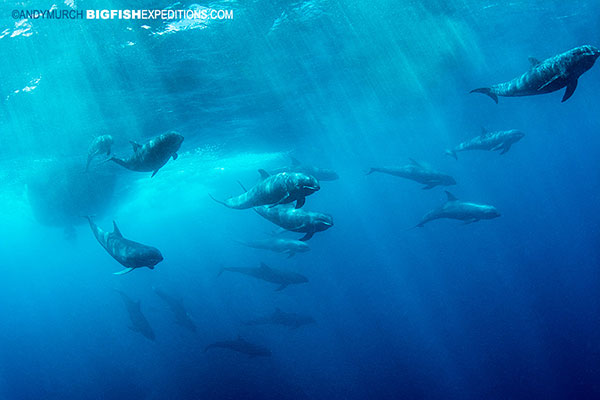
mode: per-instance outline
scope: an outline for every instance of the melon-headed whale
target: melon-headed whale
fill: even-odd
[[[254,208],[257,213],[266,219],[286,230],[306,234],[299,240],[304,241],[309,240],[315,233],[325,231],[333,226],[333,217],[328,214],[318,212],[308,211],[301,209],[297,209],[287,206],[280,206],[272,208],[262,206]]]
[[[237,209],[245,209],[267,205],[272,206],[296,202],[296,208],[300,208],[304,205],[306,196],[309,196],[320,189],[320,185],[316,178],[300,173],[292,173],[284,172],[273,175],[269,175],[266,171],[261,169],[259,172],[261,176],[261,181],[242,195],[228,199],[224,201],[220,201],[210,195],[213,200],[230,208]]]
[[[109,156],[111,152],[111,147],[113,143],[113,139],[111,135],[104,135],[98,137],[93,140],[88,149],[88,154],[87,158],[86,171],[89,171],[89,166],[93,159],[98,155],[102,154],[106,154],[106,156]]]
[[[427,213],[415,227],[422,227],[428,222],[438,219],[444,218],[461,220],[465,222],[465,224],[476,222],[482,219],[492,219],[500,216],[500,214],[496,208],[492,206],[460,201],[452,194],[446,190],[447,201],[441,206]]]
[[[222,348],[227,349],[241,353],[246,354],[252,358],[260,356],[271,356],[271,351],[267,348],[263,346],[251,343],[245,340],[240,336],[236,340],[224,341],[219,341],[211,344],[206,347],[204,351],[206,352],[210,349],[215,348]]]
[[[124,238],[118,228],[115,221],[113,221],[114,232],[108,232],[104,231],[97,226],[89,216],[87,216],[92,231],[97,240],[108,253],[116,260],[126,268],[121,271],[113,274],[120,275],[130,272],[134,269],[144,267],[154,269],[155,265],[162,261],[163,257],[160,251],[156,248],[138,243]]]
[[[379,172],[415,181],[426,185],[421,189],[431,189],[439,185],[448,186],[457,184],[456,183],[455,179],[451,176],[422,165],[413,159],[410,159],[410,164],[398,167],[372,167],[366,175],[372,174],[374,172]]]
[[[134,154],[126,159],[122,159],[115,157],[110,158],[109,161],[112,161],[130,170],[142,172],[153,172],[151,178],[168,162],[171,157],[175,160],[179,157],[177,153],[185,137],[174,131],[157,136],[143,145],[137,143],[132,141],[131,143],[133,147]]]
[[[279,253],[287,253],[289,257],[291,257],[298,253],[310,251],[310,247],[305,242],[297,240],[284,238],[269,238],[267,239],[263,239],[247,241],[239,241],[237,242],[245,246],[254,248],[268,250]]]
[[[250,326],[261,325],[280,325],[288,327],[291,329],[296,329],[302,326],[315,323],[314,318],[308,315],[301,315],[303,314],[285,312],[276,307],[275,312],[268,316],[255,319],[244,322],[244,325]]]
[[[446,154],[456,159],[458,152],[474,150],[483,150],[492,151],[501,150],[500,155],[504,154],[509,151],[512,145],[522,139],[526,135],[521,131],[513,129],[504,131],[489,132],[482,128],[482,134],[474,138],[464,142],[451,149],[446,150]]]
[[[319,181],[333,181],[339,179],[338,174],[334,170],[308,165],[303,164],[295,158],[290,156],[291,161],[292,165],[276,169],[271,173],[275,174],[283,172],[299,172],[308,175],[312,176]]]
[[[139,300],[137,301],[132,300],[131,298],[124,293],[120,291],[115,289],[115,291],[119,293],[123,301],[129,316],[132,325],[128,328],[135,332],[139,333],[150,340],[155,341],[155,335],[153,329],[144,315],[141,310],[141,304]]]
[[[278,284],[279,286],[276,291],[284,290],[288,285],[295,284],[300,284],[308,282],[308,278],[300,274],[294,272],[271,268],[264,263],[261,263],[260,267],[256,268],[234,267],[222,267],[219,272],[218,277],[225,271],[236,272],[269,282]]]
[[[593,46],[584,45],[547,59],[541,62],[534,58],[530,58],[531,69],[520,76],[510,81],[494,85],[490,87],[474,89],[470,93],[480,93],[488,95],[498,104],[498,96],[515,97],[549,93],[567,87],[561,102],[568,100],[573,94],[577,86],[579,77],[593,66],[596,60],[600,55],[600,50]]]

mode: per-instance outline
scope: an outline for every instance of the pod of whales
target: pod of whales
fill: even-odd
[[[272,208],[266,207],[259,207],[253,208],[257,213],[266,219],[286,230],[295,232],[306,233],[300,240],[305,241],[310,240],[315,233],[325,231],[333,226],[333,219],[330,215],[318,212],[307,211],[302,209],[295,209],[291,207],[280,206]]]
[[[280,291],[284,289],[289,285],[294,284],[300,284],[308,282],[308,278],[298,273],[271,268],[264,263],[261,263],[260,267],[256,268],[232,267],[222,267],[217,275],[220,276],[225,271],[227,271],[239,273],[272,283],[278,284],[280,286],[275,291]]]
[[[454,195],[447,191],[445,191],[448,200],[441,206],[427,213],[415,227],[422,227],[428,222],[438,219],[444,218],[461,220],[465,222],[465,224],[476,222],[482,219],[492,219],[500,216],[500,214],[495,207],[488,205],[484,205],[468,202],[459,201]]]
[[[93,140],[88,149],[88,154],[86,168],[86,172],[88,172],[91,161],[97,156],[102,154],[106,154],[106,156],[109,156],[111,152],[111,148],[113,143],[113,139],[111,135],[104,135],[100,136]]]
[[[132,141],[133,151],[133,155],[126,159],[121,159],[114,156],[107,161],[112,161],[130,170],[141,172],[153,172],[151,177],[155,176],[159,169],[163,167],[168,162],[171,157],[175,160],[179,157],[177,153],[185,137],[175,132],[168,132],[152,139],[144,145],[141,145]]]
[[[162,261],[163,257],[159,250],[153,247],[141,244],[124,238],[113,220],[113,232],[108,232],[104,231],[95,224],[90,216],[86,216],[92,231],[97,240],[106,251],[116,260],[126,268],[113,274],[120,275],[125,274],[137,268],[146,267],[154,269],[155,265]]]
[[[210,195],[213,200],[229,208],[238,209],[246,209],[255,207],[268,205],[272,206],[296,202],[296,208],[300,208],[304,205],[306,197],[321,189],[319,183],[314,177],[300,173],[292,173],[284,172],[273,175],[269,175],[266,171],[261,169],[259,172],[261,176],[261,181],[242,195],[228,199],[224,201],[220,201]],[[241,187],[245,190],[244,186]]]
[[[474,89],[470,93],[481,93],[488,96],[498,103],[498,96],[514,97],[536,95],[554,92],[566,87],[562,102],[568,100],[573,94],[577,86],[579,77],[593,66],[596,60],[600,55],[600,50],[593,46],[584,45],[547,59],[541,62],[534,58],[530,58],[531,69],[520,76],[510,81],[483,88]]]
[[[482,128],[482,134],[474,138],[464,142],[451,149],[446,150],[446,154],[458,160],[457,153],[462,151],[481,150],[494,151],[501,150],[500,155],[504,154],[509,151],[512,145],[522,139],[526,135],[522,132],[515,129],[504,131],[489,132]]]
[[[235,340],[225,341],[221,341],[215,342],[207,346],[204,351],[206,352],[210,349],[217,348],[222,348],[245,354],[252,358],[260,356],[271,356],[271,351],[267,348],[263,346],[251,343],[245,340],[240,336]]]
[[[398,167],[374,167],[370,169],[367,175],[377,172],[383,173],[411,180],[425,185],[422,189],[427,190],[439,185],[448,186],[457,184],[455,180],[452,176],[440,172],[422,165],[413,159],[410,159],[410,164]]]

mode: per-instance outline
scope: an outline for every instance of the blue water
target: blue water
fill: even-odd
[[[379,1],[223,1],[202,5],[234,10],[234,21],[76,21],[12,20],[13,3],[0,5],[0,271],[0,399],[593,399],[600,398],[600,169],[598,164],[600,67],[596,66],[582,76],[573,98],[561,104],[562,92],[524,98],[501,98],[499,105],[470,89],[511,79],[529,68],[528,56],[543,59],[584,44],[599,45],[600,5],[594,1]],[[321,190],[308,198],[304,208],[333,214],[335,226],[309,240],[311,251],[293,257],[242,247],[234,241],[267,238],[276,228],[250,210],[230,210],[212,201],[207,193],[223,198],[241,193],[237,180],[253,186],[259,168],[274,169],[288,164],[290,154],[305,163],[337,170],[340,180],[321,183]],[[425,212],[445,202],[443,187],[425,191],[415,182],[382,174],[364,175],[371,166],[406,164],[413,157],[454,176],[459,184],[450,189],[458,198],[496,206],[503,216],[469,225],[443,219],[412,230]],[[83,173],[88,145],[95,136],[112,134],[115,155],[130,153],[129,139],[143,142],[170,129],[186,136],[177,160],[170,160],[155,177],[96,162],[91,176]],[[122,268],[96,241],[81,214],[92,214],[103,229],[110,230],[115,219],[125,237],[159,248],[166,259],[153,270],[143,268],[122,276],[111,274]],[[521,129],[526,136],[501,157],[497,152],[463,152],[455,162],[443,150],[479,134],[482,126],[490,130]],[[257,267],[261,261],[307,275],[310,282],[275,292],[275,285],[232,273],[216,277],[221,266]],[[58,4],[58,9],[190,8],[193,4],[155,1],[73,1]],[[317,323],[292,330],[278,326],[244,326],[242,321],[270,314],[276,309],[312,315]],[[254,358],[219,348],[204,353],[207,344],[239,337],[270,348],[272,356]],[[116,288],[137,301],[156,334],[154,342],[127,328],[132,324]],[[198,330],[194,333],[174,323],[174,315],[151,288],[155,287],[182,299]],[[51,8],[52,2],[25,1],[15,8]]]

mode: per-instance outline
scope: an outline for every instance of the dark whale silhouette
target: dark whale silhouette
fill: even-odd
[[[92,220],[91,217],[87,216],[90,226],[95,237],[105,250],[116,260],[126,268],[113,274],[120,275],[125,274],[137,268],[146,267],[153,269],[155,265],[162,261],[163,257],[159,250],[153,247],[141,244],[124,238],[113,220],[113,225],[114,229],[112,233],[104,231],[97,226]]]
[[[218,277],[225,271],[236,272],[269,282],[279,284],[279,286],[276,291],[284,290],[289,284],[299,284],[308,282],[308,278],[300,274],[294,272],[276,269],[269,267],[265,263],[261,263],[260,267],[256,268],[230,267],[227,268],[223,267],[219,270]]]
[[[155,176],[159,169],[163,167],[168,162],[171,157],[175,160],[179,157],[177,153],[185,137],[175,132],[168,132],[152,139],[143,146],[135,142],[131,142],[133,148],[134,154],[126,159],[121,159],[114,156],[107,161],[112,161],[130,170],[142,172],[153,172],[151,177]]]
[[[251,343],[245,340],[240,336],[236,340],[224,341],[219,341],[206,346],[205,351],[206,353],[209,349],[216,348],[222,348],[227,349],[241,353],[246,354],[252,358],[260,356],[271,356],[271,351],[267,348],[263,346]]]
[[[427,213],[415,227],[422,227],[428,222],[438,219],[445,218],[462,220],[467,224],[476,222],[482,219],[492,219],[500,216],[500,214],[495,207],[488,205],[482,205],[474,203],[459,201],[454,195],[447,191],[446,190],[447,201],[441,206]]]
[[[498,103],[498,96],[504,96],[508,97],[538,95],[553,92],[567,87],[561,102],[568,100],[573,94],[577,86],[579,77],[593,66],[596,60],[600,55],[600,50],[593,46],[584,45],[547,59],[541,62],[534,58],[530,58],[531,69],[524,74],[510,81],[494,85],[490,87],[474,89],[470,93],[484,93]]]
[[[218,200],[211,195],[210,196],[213,200],[230,208],[237,209],[246,209],[259,206],[285,204],[296,201],[296,208],[300,208],[304,205],[306,196],[310,195],[320,189],[319,183],[314,177],[300,173],[292,173],[284,172],[273,175],[269,175],[266,171],[261,169],[259,172],[262,178],[260,182],[242,195],[222,201]],[[241,187],[245,190],[244,186]]]
[[[315,233],[325,231],[333,226],[333,219],[330,215],[318,212],[307,211],[302,209],[297,209],[287,206],[279,206],[274,208],[264,207],[259,207],[253,208],[257,213],[266,219],[286,230],[303,233],[306,234],[299,240],[304,241],[309,240]]]
[[[124,303],[130,319],[132,325],[128,327],[133,331],[139,333],[150,340],[155,341],[155,335],[153,330],[148,321],[144,315],[141,310],[141,305],[140,301],[134,301],[128,296],[124,293],[120,291],[115,289],[116,292],[119,293]]]
[[[431,189],[438,185],[450,186],[456,184],[455,179],[451,176],[424,166],[412,159],[410,159],[410,164],[398,167],[377,167],[371,168],[367,175],[369,175],[375,172],[379,172],[407,179],[412,180],[425,185],[422,189]]]
[[[522,132],[514,129],[505,131],[488,132],[484,129],[482,129],[482,134],[474,138],[464,142],[451,149],[446,150],[446,154],[451,156],[457,160],[457,152],[476,150],[485,150],[492,151],[501,150],[500,155],[504,154],[509,151],[512,145],[522,139],[526,135]]]

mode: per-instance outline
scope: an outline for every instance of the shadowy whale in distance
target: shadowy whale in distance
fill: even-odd
[[[178,158],[177,152],[185,138],[177,132],[172,131],[167,133],[159,135],[143,145],[137,143],[132,141],[131,143],[133,147],[134,154],[126,159],[122,159],[113,157],[106,161],[112,161],[130,170],[142,172],[153,172],[151,177],[154,177],[160,168],[161,168],[168,162],[171,157],[175,160]]]
[[[310,240],[315,233],[325,231],[333,226],[333,220],[332,216],[324,213],[309,211],[302,209],[297,209],[287,206],[279,206],[274,208],[264,207],[259,207],[253,208],[257,213],[266,219],[286,230],[303,233],[306,234],[299,240],[304,241]]]
[[[185,308],[182,299],[174,297],[157,288],[153,287],[153,289],[157,296],[161,298],[167,305],[171,310],[175,317],[175,322],[179,325],[193,332],[197,331],[196,330],[196,326]]]
[[[444,218],[461,220],[468,224],[484,219],[492,219],[500,216],[500,214],[495,207],[488,205],[484,205],[468,202],[459,201],[454,195],[447,191],[445,191],[448,200],[441,206],[427,213],[416,227],[422,227],[428,222],[438,219]]]
[[[422,189],[426,190],[431,189],[438,185],[450,186],[456,184],[455,180],[452,176],[445,174],[423,165],[412,159],[409,159],[410,164],[398,167],[377,167],[371,168],[367,174],[368,176],[374,172],[379,172],[415,181],[425,185]]]
[[[261,325],[280,325],[288,327],[291,329],[296,329],[302,326],[310,324],[315,323],[314,318],[310,316],[294,313],[290,313],[282,311],[277,307],[275,311],[270,315],[266,317],[260,318],[255,319],[244,322],[244,325],[250,326]]]
[[[235,241],[238,243],[248,247],[268,250],[279,253],[288,253],[288,258],[293,256],[297,253],[306,252],[310,250],[310,247],[305,242],[297,240],[284,238],[269,238],[265,239],[246,241]]]
[[[89,169],[90,163],[96,156],[101,154],[105,154],[109,156],[111,152],[111,147],[113,143],[113,139],[111,135],[104,135],[98,137],[93,140],[88,149],[88,152],[86,168],[86,173]]]
[[[296,208],[300,208],[304,205],[306,197],[321,189],[319,183],[314,177],[300,173],[292,173],[284,172],[273,175],[269,175],[265,170],[260,169],[261,181],[249,190],[246,190],[240,182],[240,184],[245,191],[242,195],[222,201],[218,200],[209,194],[213,200],[229,208],[238,209],[246,209],[255,207],[268,205],[272,207],[279,204],[286,204],[296,201]]]
[[[220,276],[225,271],[235,272],[250,276],[258,279],[277,284],[280,286],[275,291],[280,291],[284,289],[289,285],[294,284],[300,284],[308,282],[308,278],[300,274],[294,272],[271,268],[264,263],[261,263],[260,267],[256,268],[238,267],[222,267],[217,275]]]
[[[272,171],[272,174],[275,174],[283,172],[299,172],[308,175],[312,176],[319,181],[333,181],[339,179],[338,174],[334,170],[308,165],[303,164],[294,157],[290,156],[292,164],[291,166],[282,167]]]
[[[89,216],[86,216],[92,231],[97,240],[108,253],[116,260],[126,268],[121,271],[113,274],[120,275],[128,273],[137,268],[146,267],[154,270],[154,266],[163,260],[163,256],[157,248],[141,244],[124,238],[118,228],[115,221],[113,221],[114,232],[107,232],[98,227]]]
[[[141,302],[133,300],[123,292],[119,290],[113,289],[118,293],[119,293],[124,303],[130,319],[132,325],[128,328],[135,332],[139,333],[150,340],[155,341],[155,335],[153,329],[144,315],[141,310]]]
[[[206,352],[210,349],[215,348],[222,348],[227,349],[241,353],[246,354],[252,358],[260,356],[271,356],[271,351],[267,348],[263,346],[251,343],[245,340],[240,336],[235,340],[225,341],[221,341],[215,342],[207,346],[204,351]]]
[[[547,59],[541,62],[533,58],[529,59],[531,66],[530,70],[518,77],[510,81],[494,85],[490,87],[474,89],[470,93],[481,93],[488,96],[498,103],[498,96],[510,97],[536,95],[553,92],[567,87],[561,102],[568,100],[573,94],[577,86],[579,77],[593,66],[596,60],[600,55],[600,50],[593,46],[584,45]]]
[[[502,155],[509,151],[512,145],[522,139],[526,135],[521,131],[513,129],[505,131],[501,131],[489,132],[482,128],[482,134],[474,138],[464,142],[451,149],[446,150],[446,154],[453,157],[457,160],[457,152],[476,150],[485,150],[492,151],[501,150],[500,155]]]

